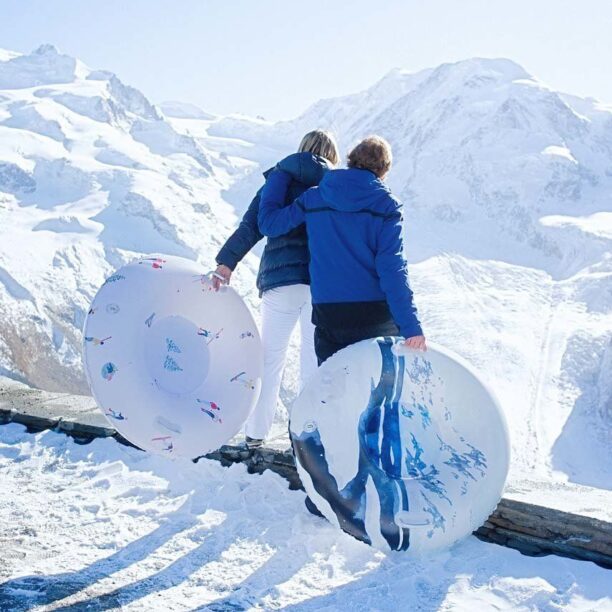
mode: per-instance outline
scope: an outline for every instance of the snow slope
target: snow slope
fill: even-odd
[[[105,275],[138,252],[165,252],[199,260],[206,269],[261,182],[261,171],[295,148],[303,132],[318,126],[336,130],[343,150],[371,131],[387,136],[394,148],[395,164],[388,181],[405,203],[406,231],[412,279],[427,336],[467,357],[497,391],[511,426],[514,458],[509,489],[520,493],[544,481],[560,486],[565,482],[610,489],[612,481],[612,257],[612,111],[598,102],[554,92],[510,60],[468,60],[412,74],[397,69],[362,93],[319,102],[294,121],[275,124],[240,116],[214,117],[181,103],[162,104],[162,111],[110,73],[93,70],[45,45],[31,55],[0,53],[0,320],[0,372],[48,389],[85,391],[79,356],[80,329],[86,307]],[[256,306],[253,272],[257,263],[253,256],[237,270],[236,287]],[[289,405],[296,388],[296,359],[291,358],[281,398]]]
[[[80,357],[80,332],[89,302],[107,274],[139,253],[161,252],[200,260],[205,269],[212,267],[214,254],[235,222],[234,209],[222,198],[235,169],[231,161],[202,147],[194,138],[177,133],[142,93],[123,84],[114,74],[93,70],[45,45],[30,55],[9,55],[0,64],[0,248],[0,371],[46,389],[87,392]],[[252,265],[243,267],[246,293],[252,287]]]
[[[553,557],[528,558],[513,550],[479,542],[474,536],[449,550],[422,560],[410,560],[398,553],[384,555],[305,512],[303,493],[288,491],[286,482],[274,474],[250,475],[241,464],[225,468],[214,462],[167,461],[103,439],[82,447],[63,435],[50,432],[34,435],[25,433],[19,424],[0,427],[0,470],[5,494],[0,501],[0,540],[3,552],[0,568],[0,609],[18,612],[97,610],[205,611],[271,609],[308,610],[512,610],[517,612],[531,610],[612,610],[612,596],[607,571],[590,563]]]

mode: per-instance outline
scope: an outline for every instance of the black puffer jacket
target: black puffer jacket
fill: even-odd
[[[285,235],[268,238],[261,260],[257,280],[257,287],[261,293],[273,288],[296,284],[310,284],[308,267],[309,263],[309,253],[305,226],[301,225]],[[284,204],[289,204],[310,187],[317,186],[330,166],[325,159],[307,152],[294,153],[283,160],[276,166],[292,176]],[[244,215],[238,228],[228,239],[217,255],[216,260],[218,264],[224,264],[233,270],[241,260],[263,236],[260,232],[257,222],[261,189],[257,193]],[[267,177],[271,169],[263,174]]]

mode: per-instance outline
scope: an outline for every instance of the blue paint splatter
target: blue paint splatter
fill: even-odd
[[[126,418],[121,412],[114,411],[113,409],[109,408],[108,407],[105,414],[110,417],[117,420],[127,420],[127,416]]]
[[[422,425],[423,429],[427,429],[431,424],[431,416],[429,410],[424,403],[417,401],[414,393],[412,394],[413,408],[417,409],[421,416]]]
[[[415,384],[429,384],[430,381],[433,374],[433,369],[430,362],[420,357],[414,357],[414,359],[410,365],[406,367],[406,372],[411,382]]]
[[[402,404],[400,407],[401,411],[401,413],[404,417],[411,418],[413,417],[414,413],[413,411],[409,410],[406,406]]]
[[[113,283],[121,280],[125,280],[126,276],[119,274],[114,274],[107,278],[103,284],[103,286],[107,284]]]
[[[423,507],[423,511],[427,513],[431,516],[432,522],[432,529],[427,532],[427,537],[431,539],[436,529],[441,529],[444,533],[445,529],[445,520],[442,514],[438,510],[437,508],[426,495],[422,492],[422,496],[425,501],[426,505]]]
[[[415,434],[411,434],[411,438],[413,449],[413,453],[409,448],[405,448],[406,455],[405,464],[407,472],[411,477],[417,479],[422,487],[435,494],[446,501],[452,506],[452,502],[447,496],[445,487],[443,483],[438,477],[440,473],[438,469],[432,464],[428,465],[422,458],[423,453],[423,449],[414,435]]]
[[[172,339],[168,338],[166,338],[166,344],[168,353],[169,352],[178,353],[182,353],[181,349],[180,348]]]
[[[481,476],[484,476],[487,468],[487,463],[485,455],[481,451],[470,444],[466,443],[471,450],[467,453],[463,454],[470,459],[474,468],[479,472]]]
[[[450,453],[450,458],[443,462],[455,471],[453,475],[458,479],[459,475],[476,482],[476,477],[472,471],[476,471],[478,477],[483,477],[487,468],[486,456],[472,445],[467,444],[471,451],[461,453],[437,436],[440,443],[440,450]]]
[[[118,371],[117,367],[113,363],[109,362],[102,366],[101,370],[101,374],[104,379],[108,381],[111,381],[113,377]]]
[[[164,364],[164,368],[169,371],[174,372],[183,371],[183,370],[176,361],[175,359],[168,355],[167,354]]]

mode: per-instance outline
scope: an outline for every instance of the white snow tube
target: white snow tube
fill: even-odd
[[[441,347],[431,345],[425,354],[402,347],[398,338],[378,338],[357,343],[337,353],[324,363],[296,401],[291,412],[290,431],[300,477],[310,498],[327,519],[358,539],[383,550],[400,550],[415,554],[451,545],[483,524],[499,501],[509,468],[510,449],[508,432],[503,413],[493,394],[464,361]]]
[[[238,432],[257,400],[261,386],[262,366],[262,347],[257,327],[246,305],[234,290],[225,286],[215,293],[209,279],[194,262],[176,257],[150,257],[130,263],[108,278],[93,300],[84,328],[84,364],[92,394],[109,421],[126,439],[142,449],[172,456],[196,457],[220,447]]]

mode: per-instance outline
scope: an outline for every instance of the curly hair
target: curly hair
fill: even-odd
[[[365,169],[374,173],[377,177],[381,178],[390,170],[392,163],[392,153],[390,144],[383,138],[379,136],[373,135],[364,139],[352,149],[348,156],[348,167]]]

